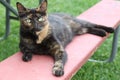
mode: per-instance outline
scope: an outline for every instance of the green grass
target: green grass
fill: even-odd
[[[110,63],[100,63],[90,62],[88,61],[76,74],[72,79],[73,80],[120,80],[120,62],[120,58],[119,54],[117,54],[115,59],[114,62]],[[99,1],[100,0],[49,0],[48,11],[49,13],[56,12],[65,12],[71,14],[75,16],[79,15],[81,13],[86,10],[93,5]],[[1,61],[8,57],[14,53],[19,51],[19,46],[18,48],[19,40],[19,22],[17,21],[12,20],[11,23],[11,31],[9,37],[7,39],[0,42],[0,61]],[[109,57],[113,35],[111,35],[102,45],[95,53],[92,57],[92,58],[97,59],[103,60]],[[4,7],[0,4],[0,36],[4,35],[5,23],[5,11]],[[21,2],[26,6],[31,8],[32,7],[38,6],[38,0],[31,0],[27,1],[21,0],[11,0],[12,6],[16,9],[15,4],[17,1]],[[120,45],[119,46],[118,53],[120,53]],[[120,44],[120,40],[119,39],[119,44]]]

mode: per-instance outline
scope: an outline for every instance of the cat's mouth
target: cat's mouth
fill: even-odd
[[[43,30],[41,29],[36,29],[36,28],[32,30],[36,32],[37,30],[37,32]]]

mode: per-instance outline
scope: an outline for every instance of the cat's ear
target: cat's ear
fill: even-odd
[[[38,7],[38,11],[42,12],[46,12],[47,10],[47,0],[42,0],[40,6]]]
[[[25,12],[26,10],[26,8],[19,2],[16,3],[16,4],[18,12],[21,13]]]

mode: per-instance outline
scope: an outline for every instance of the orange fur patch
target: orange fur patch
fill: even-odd
[[[49,28],[49,23],[40,31],[36,32],[36,35],[38,35],[38,38],[36,42],[38,44],[40,44],[44,39],[45,38],[47,37]]]

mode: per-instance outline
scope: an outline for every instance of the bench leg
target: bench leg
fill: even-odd
[[[4,38],[7,38],[10,32],[10,12],[8,8],[6,8],[6,30]],[[8,4],[9,3],[10,5],[10,0],[6,0]]]
[[[18,20],[18,14],[15,9],[12,9],[14,8],[10,6],[10,0],[0,0],[0,3],[4,5],[6,8],[6,22],[5,35],[2,37],[0,37],[0,41],[6,39],[8,36],[10,32],[10,19]],[[10,12],[11,12],[17,17],[10,16]],[[42,0],[39,0],[39,2],[40,4]]]
[[[5,40],[3,39],[7,38],[8,35],[10,31],[9,30],[9,23],[10,25],[9,15],[10,13],[8,8],[6,6],[6,22],[5,35],[4,36],[0,38],[0,40]],[[10,4],[10,0],[6,0],[8,4],[9,2]],[[2,0],[1,2],[3,2]]]
[[[16,10],[11,6],[10,5],[10,0],[0,0],[0,2],[4,7],[8,8],[11,12],[17,16],[18,16],[18,14]]]
[[[113,38],[112,49],[111,54],[108,60],[108,62],[112,62],[113,61],[118,50],[118,41],[119,39],[118,38],[120,30],[120,26],[118,26],[115,31],[114,34]]]
[[[116,53],[117,55],[118,47],[118,39],[119,41],[118,37],[120,32],[120,24],[115,30],[113,38],[112,47],[111,53],[110,56],[107,60],[102,61],[91,59],[89,59],[89,61],[96,62],[112,62],[114,60]]]
[[[39,4],[40,4],[42,0],[39,0]]]
[[[6,8],[6,22],[5,35],[4,36],[0,38],[0,40],[3,40],[7,38],[10,32],[10,19],[14,19],[18,20],[18,17],[14,17],[10,16],[10,12],[11,12],[17,16],[18,16],[18,12],[17,14],[16,10],[13,9],[10,5],[10,0],[5,0],[7,1],[1,0],[0,3],[2,3]]]

